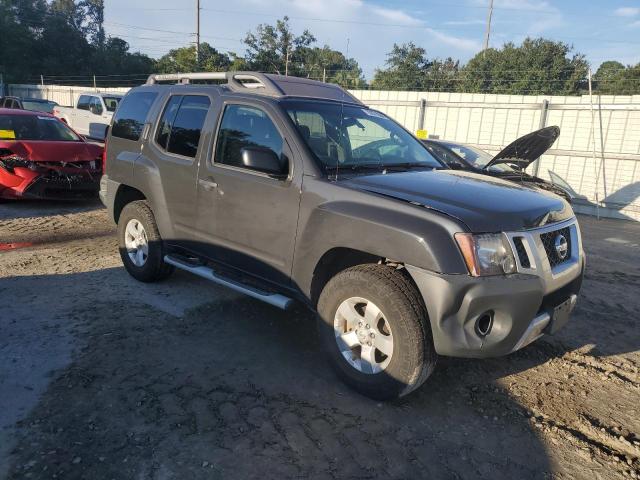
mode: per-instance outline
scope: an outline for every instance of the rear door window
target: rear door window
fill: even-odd
[[[113,125],[111,132],[112,136],[135,141],[138,141],[142,132],[147,116],[152,105],[158,94],[155,92],[134,92],[127,95],[122,99],[121,103],[114,116]]]
[[[156,139],[157,144],[170,153],[192,158],[196,156],[201,133],[210,104],[208,96],[194,95],[186,95],[184,96],[172,96],[166,105],[157,130]]]

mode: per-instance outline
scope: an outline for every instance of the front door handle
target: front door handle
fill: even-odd
[[[214,179],[210,177],[207,179],[199,179],[198,182],[201,187],[206,191],[210,191],[217,188],[218,184],[213,180]]]

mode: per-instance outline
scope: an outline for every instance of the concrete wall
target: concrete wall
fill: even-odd
[[[593,112],[589,97],[536,96],[356,90],[351,92],[366,104],[386,113],[414,132],[419,128],[425,128],[431,136],[473,144],[491,152],[496,153],[516,138],[544,126],[557,125],[561,128],[561,136],[551,150],[540,159],[539,165],[532,165],[529,170],[544,178],[569,185],[577,197],[575,210],[605,216],[640,220],[640,96],[595,96]],[[72,86],[9,85],[9,95],[30,96],[51,99],[63,105],[72,105],[80,93],[90,91],[126,93],[129,88],[92,88]]]

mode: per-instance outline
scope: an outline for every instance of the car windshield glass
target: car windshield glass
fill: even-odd
[[[80,141],[80,139],[70,128],[61,121],[54,117],[28,114],[29,115],[0,115],[0,140],[29,140],[52,141]]]
[[[103,98],[107,111],[114,112],[115,112],[116,109],[121,99],[120,97],[111,97],[105,96]]]
[[[314,155],[326,169],[342,168],[356,170],[366,167],[418,167],[441,168],[442,164],[432,156],[418,140],[388,117],[383,114],[365,107],[308,101],[285,101],[283,105],[288,115]]]
[[[471,146],[452,143],[444,143],[444,145],[467,162],[478,168],[483,168],[492,160],[493,156],[487,152]]]
[[[47,101],[29,100],[22,100],[23,109],[33,111],[39,111],[43,112],[52,113],[55,104],[51,102]]]

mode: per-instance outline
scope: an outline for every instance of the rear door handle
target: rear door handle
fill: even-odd
[[[206,191],[210,191],[217,188],[218,184],[210,177],[207,179],[199,179],[198,182],[201,187]]]

